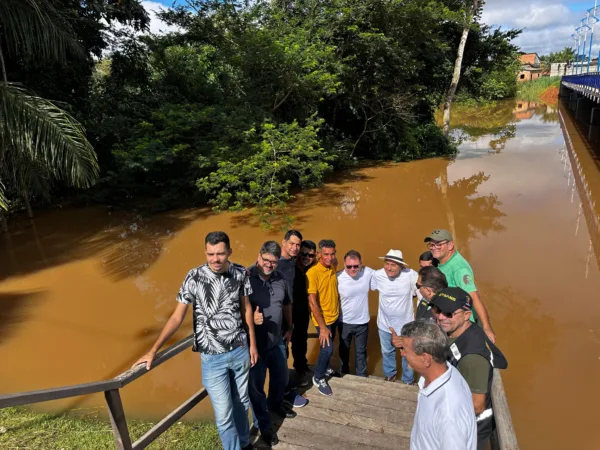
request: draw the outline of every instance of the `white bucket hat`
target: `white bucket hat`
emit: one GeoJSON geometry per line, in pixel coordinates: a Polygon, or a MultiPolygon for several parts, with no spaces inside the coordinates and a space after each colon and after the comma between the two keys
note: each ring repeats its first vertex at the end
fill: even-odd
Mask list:
{"type": "Polygon", "coordinates": [[[380,257],[378,258],[381,259],[386,260],[390,260],[403,265],[408,266],[408,264],[407,263],[403,261],[403,255],[401,251],[399,250],[390,249],[387,253],[386,256],[380,257]]]}

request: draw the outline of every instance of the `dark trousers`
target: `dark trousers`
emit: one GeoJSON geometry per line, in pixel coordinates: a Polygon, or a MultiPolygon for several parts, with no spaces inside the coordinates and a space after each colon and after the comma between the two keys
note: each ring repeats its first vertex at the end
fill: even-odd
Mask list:
{"type": "MultiPolygon", "coordinates": [[[[321,346],[320,345],[320,349],[316,367],[315,366],[314,377],[317,381],[325,377],[325,373],[330,366],[330,360],[334,350],[333,343],[335,337],[337,326],[337,321],[329,325],[326,326],[331,332],[331,336],[329,340],[329,345],[321,346]]],[[[317,334],[321,333],[320,332],[320,327],[316,327],[317,334]]]]}
{"type": "Polygon", "coordinates": [[[341,363],[341,373],[350,373],[349,365],[350,349],[353,336],[355,345],[355,368],[357,376],[367,377],[367,352],[368,330],[368,324],[346,324],[339,322],[340,337],[339,352],[341,363]]]}
{"type": "Polygon", "coordinates": [[[283,403],[284,391],[288,383],[288,369],[283,342],[260,354],[258,362],[250,369],[249,378],[249,394],[254,420],[254,425],[262,431],[271,430],[271,422],[269,414],[269,410],[280,409],[283,403]],[[268,399],[264,390],[267,369],[269,372],[269,392],[268,399]]]}
{"type": "Polygon", "coordinates": [[[308,369],[308,362],[306,357],[307,351],[308,328],[309,320],[308,308],[306,304],[306,308],[302,307],[294,308],[292,317],[294,325],[291,341],[293,361],[293,366],[297,373],[305,373],[308,369]]]}

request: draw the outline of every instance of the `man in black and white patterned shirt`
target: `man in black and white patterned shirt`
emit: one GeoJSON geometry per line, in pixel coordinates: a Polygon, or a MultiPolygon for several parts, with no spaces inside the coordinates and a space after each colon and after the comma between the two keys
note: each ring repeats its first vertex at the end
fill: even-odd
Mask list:
{"type": "Polygon", "coordinates": [[[189,271],[177,295],[178,304],[151,350],[134,364],[145,363],[148,371],[158,350],[177,330],[183,321],[189,305],[193,304],[194,351],[200,352],[202,367],[202,381],[209,394],[214,411],[216,423],[224,450],[244,450],[253,448],[249,441],[248,409],[249,405],[248,384],[250,367],[255,365],[258,359],[253,321],[253,313],[248,297],[252,292],[246,269],[228,260],[231,252],[229,237],[223,232],[210,232],[205,239],[206,264],[189,271]]]}

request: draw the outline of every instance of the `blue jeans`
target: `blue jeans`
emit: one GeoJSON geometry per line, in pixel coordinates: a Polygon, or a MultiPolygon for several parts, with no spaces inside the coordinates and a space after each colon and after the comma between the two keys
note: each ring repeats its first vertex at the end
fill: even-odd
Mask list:
{"type": "MultiPolygon", "coordinates": [[[[333,323],[326,326],[331,332],[331,336],[329,340],[329,344],[324,347],[320,346],[319,354],[316,366],[314,372],[314,378],[318,380],[325,378],[325,373],[330,366],[330,360],[334,350],[333,343],[335,337],[337,326],[337,320],[333,323]]],[[[320,333],[320,329],[317,325],[316,329],[317,335],[320,333]]]]}
{"type": "Polygon", "coordinates": [[[288,383],[288,374],[287,359],[285,355],[286,348],[283,342],[264,352],[259,352],[259,359],[256,365],[250,369],[249,395],[252,409],[254,426],[263,432],[272,428],[269,412],[282,407],[283,406],[284,392],[288,383]],[[269,393],[267,398],[264,389],[267,369],[269,372],[269,393]]]}
{"type": "Polygon", "coordinates": [[[350,373],[349,362],[350,350],[352,339],[354,336],[355,350],[355,370],[357,376],[367,377],[367,352],[368,330],[368,324],[346,324],[339,322],[340,334],[339,354],[341,362],[341,373],[350,373]]]}
{"type": "MultiPolygon", "coordinates": [[[[391,340],[392,336],[391,333],[378,329],[382,354],[383,369],[385,377],[391,377],[396,376],[397,372],[396,357],[396,348],[392,345],[391,340]]],[[[414,371],[409,367],[405,357],[402,357],[402,376],[401,381],[406,384],[411,384],[414,380],[414,371]]]]}
{"type": "Polygon", "coordinates": [[[248,388],[250,362],[248,346],[244,345],[226,353],[213,355],[201,354],[202,368],[202,383],[207,390],[214,410],[216,424],[224,450],[238,450],[249,445],[249,433],[248,410],[249,403],[248,388]]]}

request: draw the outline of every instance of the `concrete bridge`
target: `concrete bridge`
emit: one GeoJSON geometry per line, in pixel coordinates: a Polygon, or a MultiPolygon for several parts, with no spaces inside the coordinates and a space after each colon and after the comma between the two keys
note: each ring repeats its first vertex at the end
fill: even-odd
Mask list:
{"type": "Polygon", "coordinates": [[[600,73],[592,73],[587,74],[564,76],[562,79],[560,89],[560,99],[568,104],[568,108],[574,115],[574,117],[585,125],[589,125],[587,139],[592,142],[596,142],[600,137],[600,73]]]}

